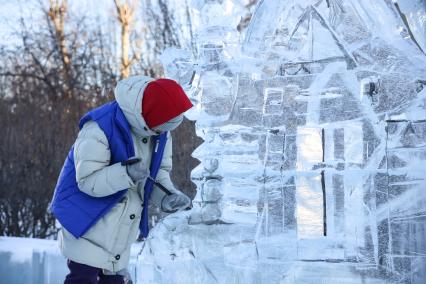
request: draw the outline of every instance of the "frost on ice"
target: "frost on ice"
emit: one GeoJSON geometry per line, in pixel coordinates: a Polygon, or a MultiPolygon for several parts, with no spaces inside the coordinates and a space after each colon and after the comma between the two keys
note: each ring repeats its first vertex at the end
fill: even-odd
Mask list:
{"type": "Polygon", "coordinates": [[[183,84],[195,105],[188,118],[197,120],[196,132],[205,142],[192,154],[202,162],[191,175],[198,188],[194,210],[172,215],[160,222],[152,232],[138,258],[138,282],[147,283],[426,283],[426,112],[425,1],[322,0],[284,1],[263,0],[257,5],[248,28],[241,37],[235,28],[238,23],[246,1],[223,1],[219,2],[195,1],[193,13],[198,21],[196,28],[197,57],[183,50],[167,50],[163,56],[166,74],[183,84]]]}

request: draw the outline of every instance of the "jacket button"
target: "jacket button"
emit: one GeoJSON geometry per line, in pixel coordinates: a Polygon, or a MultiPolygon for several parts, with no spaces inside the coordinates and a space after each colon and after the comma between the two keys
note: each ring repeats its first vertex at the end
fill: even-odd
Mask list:
{"type": "Polygon", "coordinates": [[[146,144],[148,141],[148,139],[147,138],[143,138],[142,141],[142,142],[146,144]]]}
{"type": "Polygon", "coordinates": [[[148,130],[147,127],[142,128],[146,131],[148,130]]]}
{"type": "Polygon", "coordinates": [[[131,214],[130,217],[130,219],[134,219],[135,218],[135,214],[131,214]]]}
{"type": "Polygon", "coordinates": [[[116,255],[115,258],[117,260],[121,259],[120,258],[120,255],[116,255]]]}

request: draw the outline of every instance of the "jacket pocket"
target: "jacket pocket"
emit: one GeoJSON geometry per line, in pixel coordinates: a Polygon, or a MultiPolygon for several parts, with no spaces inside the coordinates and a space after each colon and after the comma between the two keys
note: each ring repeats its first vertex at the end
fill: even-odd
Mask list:
{"type": "Polygon", "coordinates": [[[83,237],[94,244],[102,248],[110,253],[113,253],[113,247],[121,226],[121,224],[127,210],[128,202],[128,198],[124,197],[121,201],[114,206],[111,210],[94,225],[83,237]]]}
{"type": "Polygon", "coordinates": [[[135,190],[130,190],[128,196],[129,197],[127,206],[125,214],[120,225],[119,230],[116,237],[117,237],[116,241],[113,247],[113,252],[117,253],[121,253],[125,250],[130,248],[131,244],[137,239],[139,229],[139,225],[141,217],[141,206],[139,198],[135,190]]]}

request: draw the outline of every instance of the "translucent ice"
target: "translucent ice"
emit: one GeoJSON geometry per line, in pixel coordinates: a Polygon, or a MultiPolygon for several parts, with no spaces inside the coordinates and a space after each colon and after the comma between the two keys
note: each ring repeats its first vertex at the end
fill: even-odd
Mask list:
{"type": "Polygon", "coordinates": [[[197,56],[180,64],[171,57],[165,63],[167,72],[178,79],[189,70],[195,71],[194,79],[187,87],[196,106],[188,115],[196,120],[197,134],[205,140],[192,154],[202,162],[191,174],[198,188],[193,210],[169,216],[159,223],[145,243],[139,259],[139,282],[147,283],[426,283],[426,277],[426,121],[426,57],[424,53],[424,6],[421,1],[318,0],[284,1],[265,0],[259,1],[248,28],[241,39],[235,29],[240,9],[226,10],[233,2],[241,6],[242,1],[197,1],[197,10],[201,19],[197,28],[197,43],[200,48],[197,56]]]}

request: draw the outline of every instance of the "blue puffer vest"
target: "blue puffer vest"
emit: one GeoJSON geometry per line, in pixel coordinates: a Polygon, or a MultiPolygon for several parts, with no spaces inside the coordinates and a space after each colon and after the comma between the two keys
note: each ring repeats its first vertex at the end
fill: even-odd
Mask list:
{"type": "MultiPolygon", "coordinates": [[[[104,197],[93,197],[79,190],[76,178],[76,174],[73,157],[74,147],[72,147],[69,152],[59,176],[50,210],[59,221],[61,225],[77,238],[83,235],[117,203],[118,203],[128,190],[125,188],[111,195],[104,197]]],[[[97,108],[89,112],[80,119],[79,127],[81,130],[85,123],[91,120],[95,121],[104,132],[108,140],[111,153],[111,157],[110,164],[126,161],[130,157],[135,156],[134,147],[129,125],[121,109],[116,101],[112,101],[97,108]]]]}

